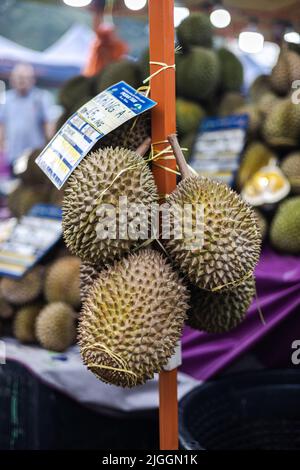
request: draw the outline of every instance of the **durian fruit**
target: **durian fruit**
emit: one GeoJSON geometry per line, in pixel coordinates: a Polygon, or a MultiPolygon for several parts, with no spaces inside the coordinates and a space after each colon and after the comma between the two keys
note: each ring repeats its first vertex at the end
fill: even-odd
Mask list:
{"type": "Polygon", "coordinates": [[[43,267],[39,266],[36,266],[27,273],[20,279],[2,278],[0,282],[0,293],[4,300],[14,305],[21,305],[35,301],[39,297],[42,292],[43,282],[43,267]]]}
{"type": "Polygon", "coordinates": [[[257,225],[261,234],[262,240],[263,240],[266,238],[268,230],[268,223],[266,219],[262,213],[258,209],[254,208],[253,209],[256,218],[257,224],[257,225]]]}
{"type": "Polygon", "coordinates": [[[226,92],[239,92],[243,85],[244,75],[243,66],[239,60],[232,52],[225,48],[221,48],[217,50],[218,57],[220,64],[220,77],[221,75],[220,85],[221,89],[226,92]]]}
{"type": "Polygon", "coordinates": [[[222,117],[228,116],[234,114],[236,110],[242,107],[245,103],[245,99],[240,93],[236,92],[228,92],[223,95],[223,96],[220,102],[218,111],[218,115],[222,117]]]}
{"type": "Polygon", "coordinates": [[[249,91],[250,97],[252,102],[257,102],[266,94],[272,93],[270,80],[270,76],[262,74],[257,77],[256,78],[252,83],[249,89],[249,91]]]}
{"type": "Polygon", "coordinates": [[[196,103],[181,98],[177,98],[176,103],[176,114],[177,130],[180,135],[185,135],[191,133],[195,133],[198,129],[200,123],[205,116],[205,111],[202,106],[196,103]]]}
{"type": "Polygon", "coordinates": [[[248,126],[248,131],[252,134],[256,134],[260,128],[261,124],[261,115],[256,105],[252,104],[247,104],[245,105],[240,107],[235,110],[235,114],[241,115],[243,114],[247,114],[248,116],[249,121],[248,126]]]}
{"type": "Polygon", "coordinates": [[[300,254],[300,196],[296,196],[283,201],[280,205],[272,221],[270,231],[270,239],[273,247],[283,252],[294,254],[300,254]]]}
{"type": "Polygon", "coordinates": [[[267,165],[271,160],[276,159],[275,154],[267,147],[262,143],[258,141],[251,143],[247,148],[244,154],[238,171],[237,178],[237,184],[239,188],[243,188],[246,182],[261,168],[267,165]]]}
{"type": "Polygon", "coordinates": [[[283,160],[281,164],[281,169],[288,179],[291,186],[291,189],[294,194],[300,194],[300,152],[295,152],[286,156],[283,160]]]}
{"type": "Polygon", "coordinates": [[[278,103],[279,99],[278,96],[273,93],[269,92],[270,93],[266,93],[257,101],[256,106],[262,117],[264,119],[266,115],[270,113],[274,106],[278,103]]]}
{"type": "Polygon", "coordinates": [[[41,310],[36,320],[36,326],[35,333],[38,340],[42,347],[49,350],[60,352],[65,351],[68,347],[72,345],[76,335],[75,320],[75,313],[71,307],[67,304],[62,302],[54,302],[49,304],[41,310]]]}
{"type": "Polygon", "coordinates": [[[126,59],[122,59],[122,60],[108,64],[101,72],[97,81],[97,89],[98,93],[119,82],[124,81],[130,85],[134,88],[137,88],[142,85],[139,66],[136,62],[126,59]]]}
{"type": "Polygon", "coordinates": [[[293,81],[300,79],[300,57],[295,51],[291,51],[284,47],[281,50],[277,63],[274,67],[271,73],[270,78],[271,85],[275,92],[281,95],[286,95],[290,92],[293,81]]]}
{"type": "Polygon", "coordinates": [[[74,256],[65,256],[55,261],[48,270],[46,277],[44,290],[46,299],[50,302],[55,302],[62,301],[76,308],[80,307],[80,266],[81,262],[80,259],[74,256]]]}
{"type": "Polygon", "coordinates": [[[253,276],[251,276],[234,289],[221,293],[210,292],[193,287],[191,287],[191,307],[188,313],[188,317],[187,324],[195,329],[209,333],[224,333],[230,331],[241,323],[244,319],[247,311],[252,301],[255,294],[255,282],[253,276]]]}
{"type": "Polygon", "coordinates": [[[194,47],[189,53],[182,55],[178,61],[177,68],[177,89],[180,96],[193,100],[207,100],[216,92],[220,77],[220,68],[218,58],[215,52],[212,50],[201,47],[194,47]]]}
{"type": "Polygon", "coordinates": [[[14,319],[13,326],[13,333],[16,339],[23,343],[31,343],[36,340],[35,331],[35,325],[36,319],[42,308],[42,304],[36,303],[38,304],[33,304],[23,307],[17,311],[14,319]]]}
{"type": "Polygon", "coordinates": [[[18,175],[22,182],[27,185],[40,185],[47,184],[49,180],[48,180],[46,176],[35,162],[36,158],[38,157],[42,150],[43,149],[37,149],[30,152],[27,156],[26,161],[26,165],[24,171],[18,175]]]}
{"type": "Polygon", "coordinates": [[[96,265],[88,262],[82,262],[80,268],[80,291],[81,301],[84,302],[88,296],[92,286],[97,278],[98,278],[100,273],[103,268],[103,266],[96,265]]]}
{"type": "Polygon", "coordinates": [[[278,101],[267,115],[262,128],[262,135],[267,143],[273,146],[288,146],[293,147],[297,145],[300,140],[300,107],[292,102],[290,98],[278,101]]]}
{"type": "Polygon", "coordinates": [[[93,87],[93,81],[91,78],[83,76],[84,75],[80,75],[72,78],[66,82],[60,90],[58,100],[61,105],[68,110],[73,109],[76,101],[77,103],[79,99],[84,96],[93,96],[94,92],[93,87]]]}
{"type": "Polygon", "coordinates": [[[141,55],[138,63],[140,68],[141,79],[142,81],[149,77],[150,75],[150,67],[149,63],[150,61],[150,57],[149,48],[148,48],[144,50],[141,55]]]}
{"type": "Polygon", "coordinates": [[[176,136],[169,136],[169,140],[173,148],[183,179],[167,200],[170,212],[170,238],[163,241],[168,254],[180,270],[186,275],[190,282],[202,289],[211,291],[232,289],[247,276],[252,273],[259,258],[260,252],[261,238],[253,211],[239,196],[226,185],[203,177],[190,176],[190,172],[178,145],[176,136]],[[186,219],[186,215],[192,212],[192,220],[186,219]]]}
{"type": "Polygon", "coordinates": [[[26,214],[35,204],[48,202],[49,194],[49,185],[42,185],[28,186],[24,184],[20,184],[13,192],[9,194],[8,199],[8,206],[10,210],[15,217],[20,217],[26,214]]]}
{"type": "Polygon", "coordinates": [[[192,13],[186,18],[181,22],[177,29],[177,38],[180,44],[184,50],[189,50],[193,46],[199,46],[204,47],[211,48],[213,43],[213,29],[212,25],[208,16],[202,13],[192,13]]]}
{"type": "Polygon", "coordinates": [[[182,149],[184,155],[187,162],[191,159],[194,145],[196,139],[196,135],[195,133],[191,133],[179,139],[180,141],[180,145],[182,149]]]}
{"type": "Polygon", "coordinates": [[[160,372],[174,352],[177,343],[180,337],[187,308],[188,295],[187,290],[180,279],[162,255],[154,250],[147,249],[140,251],[125,258],[103,271],[93,285],[89,296],[84,304],[79,323],[79,342],[82,358],[87,367],[104,382],[125,387],[132,387],[144,383],[156,373],[160,372]]]}
{"type": "MultiPolygon", "coordinates": [[[[140,240],[134,240],[130,237],[120,236],[118,231],[121,226],[119,218],[119,197],[127,198],[127,205],[142,204],[147,208],[159,199],[153,176],[142,156],[123,148],[105,148],[89,154],[75,170],[69,179],[63,206],[63,226],[65,242],[70,251],[80,257],[85,261],[89,261],[95,264],[109,262],[121,256],[140,243],[140,240]],[[110,231],[110,235],[105,238],[99,234],[99,230],[110,231]],[[107,220],[110,219],[109,227],[107,227],[107,220]]],[[[135,216],[129,212],[127,227],[135,221],[135,216]]]]}
{"type": "Polygon", "coordinates": [[[100,148],[109,147],[115,148],[118,147],[123,147],[130,150],[135,151],[145,140],[145,139],[151,135],[151,124],[150,113],[146,112],[128,121],[113,131],[103,138],[99,140],[93,148],[94,152],[100,148]]]}
{"type": "MultiPolygon", "coordinates": [[[[0,298],[0,318],[4,320],[9,319],[14,315],[14,309],[1,295],[0,298]]],[[[0,280],[0,284],[1,286],[1,282],[0,280]]]]}

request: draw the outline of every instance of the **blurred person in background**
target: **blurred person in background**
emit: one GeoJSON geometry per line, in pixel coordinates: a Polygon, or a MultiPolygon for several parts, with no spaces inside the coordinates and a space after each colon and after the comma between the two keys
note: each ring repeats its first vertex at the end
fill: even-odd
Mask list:
{"type": "Polygon", "coordinates": [[[48,91],[39,89],[35,85],[35,76],[33,67],[28,64],[18,64],[13,68],[10,78],[10,84],[11,88],[6,94],[5,104],[0,104],[0,148],[6,157],[6,162],[13,170],[13,165],[17,158],[21,156],[23,152],[38,148],[43,147],[47,141],[51,139],[54,133],[54,122],[52,114],[52,106],[53,104],[51,95],[48,91]]]}

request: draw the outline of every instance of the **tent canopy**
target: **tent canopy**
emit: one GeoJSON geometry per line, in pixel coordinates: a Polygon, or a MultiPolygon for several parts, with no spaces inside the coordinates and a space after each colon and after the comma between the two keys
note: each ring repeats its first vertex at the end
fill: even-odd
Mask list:
{"type": "Polygon", "coordinates": [[[89,53],[90,45],[94,37],[94,33],[86,25],[75,24],[54,44],[43,52],[35,51],[19,45],[8,39],[0,36],[0,77],[6,79],[16,63],[25,62],[32,64],[35,69],[38,80],[49,86],[58,86],[64,81],[79,73],[85,65],[89,53]]]}

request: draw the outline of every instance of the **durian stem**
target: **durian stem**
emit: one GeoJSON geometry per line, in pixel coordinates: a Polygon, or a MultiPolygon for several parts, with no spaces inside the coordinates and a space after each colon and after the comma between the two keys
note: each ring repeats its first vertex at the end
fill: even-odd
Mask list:
{"type": "Polygon", "coordinates": [[[177,136],[176,134],[172,134],[168,136],[168,140],[172,148],[178,167],[183,179],[187,178],[193,175],[190,169],[189,168],[182,151],[178,141],[177,136]]]}
{"type": "Polygon", "coordinates": [[[136,153],[142,157],[146,154],[150,147],[151,143],[151,138],[149,137],[147,137],[141,145],[137,148],[136,153]]]}

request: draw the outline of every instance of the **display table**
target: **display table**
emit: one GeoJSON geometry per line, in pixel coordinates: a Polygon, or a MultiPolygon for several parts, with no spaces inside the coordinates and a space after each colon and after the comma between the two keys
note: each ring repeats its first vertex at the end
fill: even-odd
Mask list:
{"type": "Polygon", "coordinates": [[[242,324],[227,334],[206,334],[187,328],[185,329],[182,342],[183,348],[183,364],[180,370],[200,380],[206,380],[214,376],[251,349],[259,358],[262,364],[267,367],[288,367],[292,365],[291,356],[293,351],[291,347],[293,341],[300,338],[300,257],[280,255],[267,246],[263,248],[261,258],[256,269],[257,300],[254,300],[242,324]],[[263,314],[266,324],[262,324],[258,310],[258,303],[263,314]]]}

